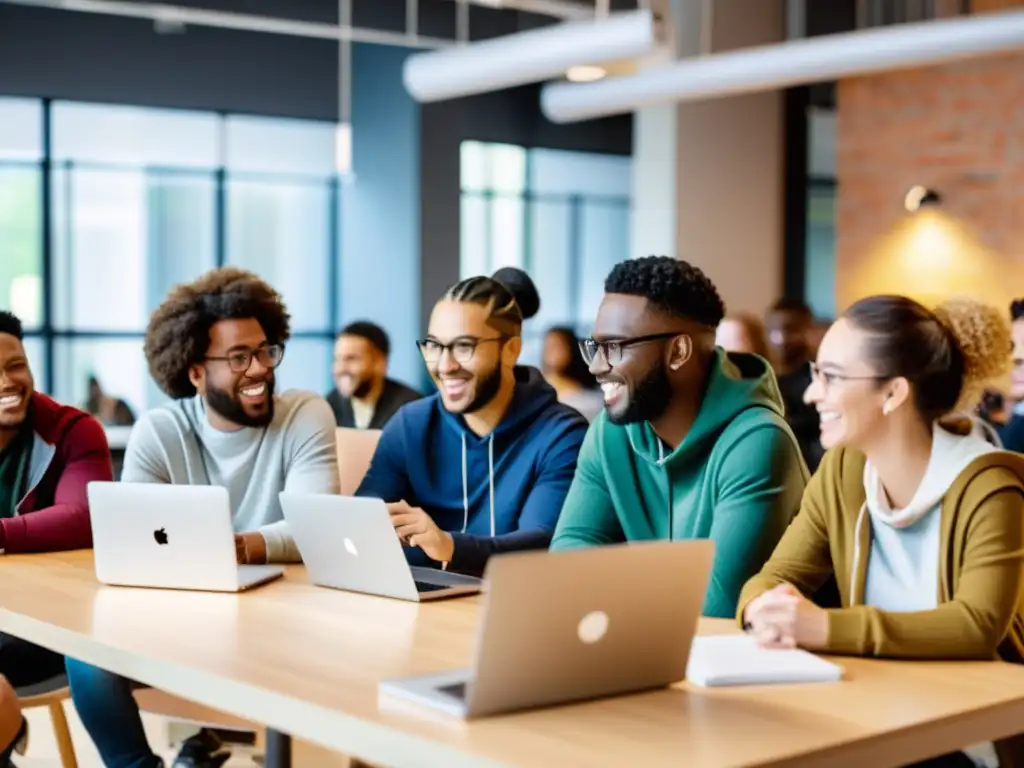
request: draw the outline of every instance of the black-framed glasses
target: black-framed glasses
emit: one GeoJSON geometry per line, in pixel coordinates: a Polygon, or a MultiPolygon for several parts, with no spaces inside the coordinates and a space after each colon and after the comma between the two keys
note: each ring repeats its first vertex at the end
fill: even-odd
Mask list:
{"type": "Polygon", "coordinates": [[[614,340],[600,341],[591,338],[579,339],[579,346],[581,353],[588,366],[594,362],[600,351],[608,365],[613,366],[621,362],[623,350],[630,347],[646,343],[674,338],[684,334],[680,331],[675,331],[614,340]]]}
{"type": "Polygon", "coordinates": [[[812,381],[821,383],[826,390],[837,382],[854,381],[884,381],[893,377],[876,375],[852,376],[832,371],[824,371],[814,362],[810,362],[809,365],[812,381]]]}
{"type": "Polygon", "coordinates": [[[508,338],[504,336],[481,338],[470,336],[463,336],[446,343],[430,338],[416,341],[425,362],[433,364],[440,360],[446,349],[458,364],[465,364],[470,362],[474,356],[477,348],[480,344],[491,342],[503,342],[508,338]]]}
{"type": "Polygon", "coordinates": [[[254,358],[265,368],[274,369],[281,363],[284,353],[284,346],[279,344],[266,345],[253,350],[247,349],[235,350],[224,356],[208,356],[204,359],[208,361],[226,361],[231,370],[236,373],[243,373],[248,371],[254,358]]]}

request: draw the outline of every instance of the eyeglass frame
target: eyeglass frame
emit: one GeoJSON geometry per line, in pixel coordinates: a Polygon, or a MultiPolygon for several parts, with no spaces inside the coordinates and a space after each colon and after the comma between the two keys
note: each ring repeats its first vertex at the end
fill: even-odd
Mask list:
{"type": "Polygon", "coordinates": [[[464,365],[472,361],[480,344],[491,342],[503,343],[512,337],[505,335],[482,338],[470,335],[459,336],[446,344],[435,338],[428,338],[417,340],[416,344],[424,360],[428,364],[440,363],[446,350],[453,360],[460,365],[464,365]],[[455,344],[471,344],[471,348],[465,359],[461,359],[455,351],[455,344]],[[437,346],[437,354],[433,357],[429,356],[426,348],[429,343],[437,346]]]}
{"type": "Polygon", "coordinates": [[[854,376],[832,372],[822,371],[816,362],[812,361],[808,363],[812,383],[820,383],[824,390],[827,391],[837,382],[856,381],[873,381],[877,382],[889,380],[893,376],[874,375],[854,376]]]}
{"type": "Polygon", "coordinates": [[[223,356],[204,356],[203,361],[220,361],[227,362],[229,369],[235,373],[244,373],[248,371],[252,364],[253,359],[257,359],[263,367],[273,371],[282,363],[285,352],[285,344],[269,344],[255,349],[238,349],[223,356]],[[263,359],[263,353],[270,354],[272,350],[278,350],[278,356],[276,361],[272,360],[268,361],[263,359]],[[238,367],[231,360],[238,359],[239,355],[244,362],[244,367],[238,367]]]}
{"type": "Polygon", "coordinates": [[[682,331],[674,331],[606,341],[599,341],[591,337],[578,340],[578,346],[585,363],[590,367],[597,359],[598,352],[602,355],[610,368],[621,363],[623,351],[630,347],[651,342],[665,340],[688,334],[682,331]],[[612,361],[609,351],[613,346],[617,349],[616,360],[612,361]],[[588,343],[596,346],[593,354],[589,353],[587,349],[588,343]]]}

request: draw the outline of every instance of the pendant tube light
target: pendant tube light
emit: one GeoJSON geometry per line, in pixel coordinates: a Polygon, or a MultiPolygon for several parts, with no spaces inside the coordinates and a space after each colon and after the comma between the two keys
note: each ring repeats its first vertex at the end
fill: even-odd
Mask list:
{"type": "Polygon", "coordinates": [[[773,45],[755,47],[684,60],[634,75],[585,84],[555,83],[544,86],[541,96],[542,111],[553,122],[566,123],[633,111],[643,107],[674,102],[695,101],[862,75],[889,70],[924,66],[1000,53],[1024,48],[1024,10],[975,15],[809,38],[773,45]]]}
{"type": "Polygon", "coordinates": [[[405,88],[418,102],[431,102],[497,90],[562,76],[572,66],[598,63],[644,55],[654,48],[657,42],[654,16],[648,8],[584,21],[571,21],[442,50],[413,54],[406,60],[403,73],[405,88]]]}

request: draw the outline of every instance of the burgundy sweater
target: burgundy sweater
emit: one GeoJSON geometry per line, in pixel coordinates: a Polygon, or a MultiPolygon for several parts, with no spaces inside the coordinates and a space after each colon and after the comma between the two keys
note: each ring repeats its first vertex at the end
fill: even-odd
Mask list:
{"type": "Polygon", "coordinates": [[[87,484],[92,481],[111,481],[113,477],[111,456],[105,433],[98,421],[77,408],[61,405],[45,395],[34,393],[29,404],[35,437],[30,462],[30,471],[51,453],[42,476],[17,504],[17,516],[0,520],[0,546],[8,553],[26,553],[88,548],[93,544],[87,496],[87,484]]]}

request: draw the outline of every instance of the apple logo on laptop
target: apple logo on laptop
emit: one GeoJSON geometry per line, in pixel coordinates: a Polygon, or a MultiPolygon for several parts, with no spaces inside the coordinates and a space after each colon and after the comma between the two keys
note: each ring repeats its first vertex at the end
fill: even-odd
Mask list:
{"type": "Polygon", "coordinates": [[[344,548],[350,555],[354,556],[358,556],[358,551],[354,543],[351,539],[346,537],[343,542],[344,548]]]}
{"type": "Polygon", "coordinates": [[[168,542],[168,537],[164,528],[159,529],[154,531],[152,536],[158,545],[166,545],[168,542]]]}
{"type": "Polygon", "coordinates": [[[609,619],[607,614],[602,611],[592,611],[584,616],[580,621],[577,628],[577,633],[580,640],[586,644],[594,644],[601,640],[607,632],[609,624],[609,619]]]}

